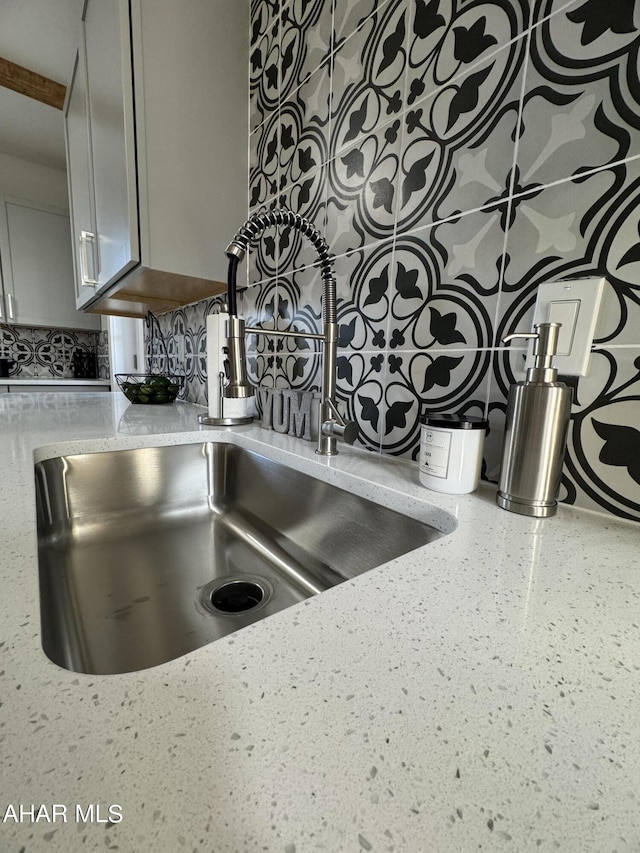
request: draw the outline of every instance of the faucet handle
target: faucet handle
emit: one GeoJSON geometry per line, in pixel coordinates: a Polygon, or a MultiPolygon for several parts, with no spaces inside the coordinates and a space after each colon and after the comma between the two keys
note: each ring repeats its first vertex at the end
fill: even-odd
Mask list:
{"type": "Polygon", "coordinates": [[[323,435],[338,437],[348,444],[353,444],[357,439],[359,432],[359,428],[357,423],[344,420],[331,399],[327,398],[325,401],[333,416],[333,419],[327,419],[322,423],[321,430],[323,435]]]}

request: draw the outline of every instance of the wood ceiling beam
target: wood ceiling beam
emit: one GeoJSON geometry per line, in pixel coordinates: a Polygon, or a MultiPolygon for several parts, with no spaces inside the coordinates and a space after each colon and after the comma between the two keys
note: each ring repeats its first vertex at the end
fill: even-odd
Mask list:
{"type": "Polygon", "coordinates": [[[66,87],[61,84],[5,59],[0,56],[0,85],[62,111],[66,93],[66,87]]]}

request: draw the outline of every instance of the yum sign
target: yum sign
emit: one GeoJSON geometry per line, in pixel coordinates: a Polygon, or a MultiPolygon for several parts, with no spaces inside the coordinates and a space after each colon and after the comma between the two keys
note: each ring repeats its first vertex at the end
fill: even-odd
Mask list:
{"type": "Polygon", "coordinates": [[[312,440],[311,427],[313,393],[309,392],[302,392],[288,389],[282,390],[260,387],[258,391],[262,413],[261,426],[266,429],[271,429],[279,433],[287,434],[307,440],[312,440]]]}

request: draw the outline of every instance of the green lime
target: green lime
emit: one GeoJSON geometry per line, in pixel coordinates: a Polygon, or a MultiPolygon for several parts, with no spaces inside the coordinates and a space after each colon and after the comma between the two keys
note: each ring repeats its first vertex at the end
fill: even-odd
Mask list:
{"type": "Polygon", "coordinates": [[[149,384],[156,388],[165,388],[170,385],[170,381],[167,377],[161,376],[155,376],[149,379],[149,384]]]}

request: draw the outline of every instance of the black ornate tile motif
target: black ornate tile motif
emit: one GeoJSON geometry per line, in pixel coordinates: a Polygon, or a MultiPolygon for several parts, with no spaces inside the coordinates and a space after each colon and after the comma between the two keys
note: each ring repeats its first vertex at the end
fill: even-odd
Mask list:
{"type": "Polygon", "coordinates": [[[326,239],[337,255],[389,237],[394,235],[397,204],[401,131],[400,120],[396,120],[363,137],[351,148],[344,150],[330,162],[327,207],[326,239]]]}
{"type": "Polygon", "coordinates": [[[538,285],[545,281],[578,275],[596,274],[597,270],[589,259],[589,237],[593,232],[591,228],[581,234],[581,228],[594,223],[587,213],[595,206],[599,208],[602,197],[606,196],[612,185],[612,176],[604,172],[596,172],[577,186],[567,183],[521,195],[510,201],[510,222],[503,222],[507,235],[505,265],[501,298],[501,315],[496,331],[495,345],[499,346],[505,334],[531,328],[538,285]]]}
{"type": "MultiPolygon", "coordinates": [[[[276,328],[278,309],[278,285],[275,279],[256,286],[250,286],[240,295],[239,308],[248,326],[260,326],[271,331],[276,328]]],[[[253,384],[268,387],[275,387],[275,359],[276,341],[272,337],[249,335],[246,341],[248,378],[253,384]]]]}
{"type": "Polygon", "coordinates": [[[347,0],[336,0],[333,11],[333,49],[338,50],[349,37],[376,11],[380,12],[389,0],[347,0]]]}
{"type": "MultiPolygon", "coordinates": [[[[72,359],[73,352],[77,349],[88,352],[97,353],[100,337],[99,332],[37,328],[4,325],[0,331],[0,354],[15,361],[15,365],[10,370],[10,377],[23,379],[36,378],[68,378],[73,376],[72,359]]],[[[108,379],[108,344],[105,359],[103,351],[101,360],[108,379]]]]}
{"type": "Polygon", "coordinates": [[[415,108],[422,100],[437,92],[443,101],[437,110],[440,134],[452,139],[468,129],[470,124],[482,114],[487,114],[500,103],[505,86],[510,86],[510,76],[517,70],[520,47],[515,43],[526,33],[531,13],[527,0],[489,0],[467,4],[448,0],[416,0],[410,4],[412,10],[406,98],[406,106],[415,108]],[[501,49],[511,44],[515,48],[503,54],[501,49]]]}
{"type": "Polygon", "coordinates": [[[573,277],[606,276],[609,283],[597,330],[600,339],[617,344],[640,344],[640,332],[635,330],[628,313],[640,300],[638,239],[640,192],[640,157],[542,189],[512,199],[510,222],[507,233],[506,256],[500,323],[496,332],[496,344],[507,333],[530,327],[538,284],[544,281],[573,277]]]}
{"type": "Polygon", "coordinates": [[[337,258],[335,269],[337,281],[337,314],[340,327],[339,346],[350,352],[370,351],[381,352],[387,348],[388,339],[389,309],[392,297],[393,259],[393,242],[389,241],[352,252],[337,258]]]}
{"type": "Polygon", "coordinates": [[[101,330],[98,334],[98,338],[96,346],[96,350],[98,373],[98,378],[103,379],[110,379],[111,372],[110,367],[109,333],[105,330],[101,330]]]}
{"type": "Polygon", "coordinates": [[[279,182],[280,121],[279,116],[279,111],[275,111],[261,126],[250,135],[249,144],[250,165],[249,178],[249,204],[251,209],[255,209],[264,205],[278,194],[279,182]]]}
{"type": "Polygon", "coordinates": [[[574,407],[564,480],[568,502],[576,502],[579,494],[581,504],[607,510],[628,519],[637,519],[637,507],[640,502],[640,420],[638,416],[640,405],[640,358],[638,347],[614,350],[598,349],[591,355],[591,368],[587,383],[582,383],[574,407]]]}
{"type": "Polygon", "coordinates": [[[494,54],[485,64],[455,82],[458,92],[473,78],[478,88],[473,100],[485,101],[485,108],[467,109],[456,118],[457,110],[451,115],[454,99],[439,93],[408,112],[406,118],[406,161],[403,165],[406,186],[404,203],[401,211],[402,227],[410,226],[418,219],[437,221],[462,212],[490,206],[501,199],[507,201],[518,189],[515,185],[514,161],[520,108],[520,95],[525,69],[524,61],[526,40],[522,38],[494,54]],[[410,173],[417,155],[411,155],[412,150],[428,152],[427,175],[432,175],[431,191],[414,197],[415,181],[410,173]],[[454,119],[451,137],[444,127],[454,119]],[[491,106],[495,94],[494,85],[500,89],[499,96],[491,106]]]}
{"type": "Polygon", "coordinates": [[[328,58],[331,49],[332,5],[324,0],[292,0],[282,8],[282,35],[280,48],[281,60],[280,66],[281,76],[281,87],[280,98],[283,102],[297,88],[328,58]]]}
{"type": "Polygon", "coordinates": [[[315,171],[328,160],[329,138],[330,82],[329,65],[325,64],[310,76],[288,101],[282,103],[280,110],[279,179],[279,189],[284,189],[291,184],[305,183],[307,175],[315,171]]]}
{"type": "Polygon", "coordinates": [[[337,96],[332,99],[332,156],[352,146],[354,142],[401,112],[403,104],[409,9],[405,0],[391,0],[373,13],[336,51],[333,58],[333,91],[337,96]]]}
{"type": "MultiPolygon", "coordinates": [[[[311,219],[336,253],[339,332],[338,397],[341,407],[360,425],[362,445],[371,450],[416,458],[419,414],[425,408],[487,415],[490,420],[482,472],[485,479],[498,479],[508,386],[523,375],[524,349],[502,346],[503,335],[530,326],[538,285],[548,280],[596,275],[608,278],[588,374],[578,380],[562,487],[563,500],[640,521],[640,488],[637,462],[640,433],[640,89],[638,74],[640,6],[631,0],[321,0],[253,0],[252,9],[251,125],[249,198],[251,210],[283,204],[311,219]]],[[[280,328],[321,331],[320,290],[313,254],[297,234],[272,228],[248,259],[248,282],[262,282],[243,293],[242,304],[249,317],[280,328]]],[[[276,387],[317,388],[320,362],[312,347],[262,338],[249,345],[252,380],[276,387]]],[[[196,389],[201,338],[186,328],[205,319],[185,314],[185,353],[196,389]]]]}
{"type": "Polygon", "coordinates": [[[640,81],[638,77],[638,51],[640,47],[640,34],[634,25],[634,3],[627,0],[614,4],[585,0],[563,9],[534,29],[531,41],[531,59],[526,81],[518,156],[518,168],[522,181],[544,184],[618,161],[638,153],[640,140],[640,81]]]}
{"type": "Polygon", "coordinates": [[[280,0],[261,0],[251,5],[250,61],[249,70],[250,96],[250,129],[252,130],[259,126],[278,105],[280,90],[280,37],[280,0]]]}
{"type": "Polygon", "coordinates": [[[397,237],[394,260],[395,292],[390,314],[390,348],[431,349],[437,348],[476,349],[491,347],[494,319],[498,303],[498,289],[504,241],[497,225],[499,215],[494,209],[467,214],[455,220],[441,223],[411,236],[397,237]]]}
{"type": "Polygon", "coordinates": [[[339,353],[337,360],[337,397],[341,411],[348,418],[357,422],[360,430],[359,439],[360,444],[370,450],[380,451],[382,434],[382,420],[379,413],[384,409],[385,366],[383,353],[379,352],[371,353],[360,352],[347,354],[339,353]]]}

